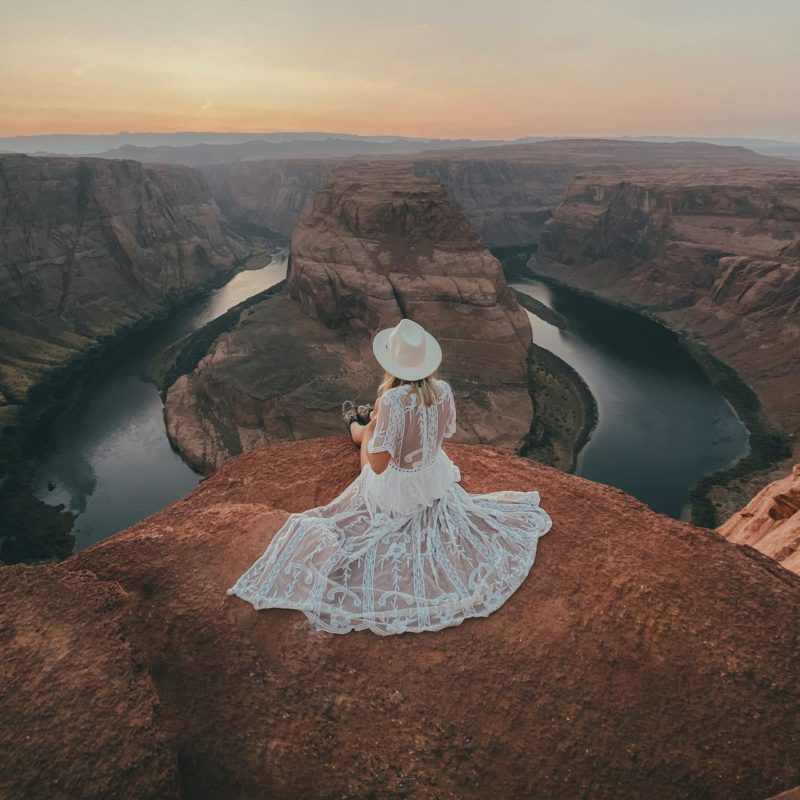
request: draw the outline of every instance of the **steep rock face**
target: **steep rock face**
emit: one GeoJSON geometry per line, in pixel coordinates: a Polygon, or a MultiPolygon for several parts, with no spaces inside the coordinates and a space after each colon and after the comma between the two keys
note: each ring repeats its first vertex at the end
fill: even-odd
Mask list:
{"type": "Polygon", "coordinates": [[[371,352],[371,334],[408,316],[429,329],[441,342],[445,356],[440,373],[452,382],[459,396],[459,440],[481,441],[516,449],[531,428],[532,408],[527,385],[526,357],[532,335],[526,315],[507,287],[501,268],[438,184],[417,177],[403,168],[370,167],[340,176],[316,195],[294,232],[286,296],[272,297],[250,310],[233,330],[220,338],[194,372],[177,380],[167,393],[166,418],[170,437],[191,464],[208,472],[232,455],[272,441],[321,435],[342,430],[338,410],[344,399],[372,400],[381,373],[371,352]]]}
{"type": "MultiPolygon", "coordinates": [[[[771,167],[757,168],[654,171],[619,176],[597,175],[576,178],[543,234],[534,270],[616,301],[654,311],[665,322],[711,350],[714,355],[733,368],[757,394],[769,424],[791,438],[795,461],[800,455],[800,407],[797,403],[797,376],[800,372],[800,169],[771,167]]],[[[729,498],[723,491],[716,500],[724,519],[753,494],[751,481],[739,481],[729,498]]],[[[785,473],[787,461],[775,468],[785,473]]]]}
{"type": "Polygon", "coordinates": [[[208,165],[200,168],[205,176],[215,199],[223,211],[230,219],[268,229],[289,238],[308,201],[331,177],[336,164],[335,160],[302,159],[298,160],[265,160],[208,165]]]}
{"type": "Polygon", "coordinates": [[[256,610],[224,592],[263,549],[289,514],[326,502],[340,492],[359,471],[355,449],[344,438],[290,443],[247,454],[231,462],[180,502],[55,567],[0,568],[3,680],[0,692],[0,792],[10,796],[65,797],[102,797],[253,798],[346,797],[485,798],[739,800],[770,797],[800,782],[797,625],[800,579],[749,548],[735,547],[718,535],[653,513],[624,493],[486,447],[449,446],[469,492],[537,489],[555,524],[541,542],[533,572],[496,614],[436,633],[379,638],[366,631],[341,636],[313,633],[299,611],[256,610]],[[178,771],[176,792],[164,750],[172,754],[178,771]],[[110,717],[120,724],[115,736],[109,730],[110,717]]]}
{"type": "MultiPolygon", "coordinates": [[[[727,264],[719,265],[719,259],[731,256],[794,263],[800,260],[800,170],[782,171],[743,168],[702,172],[694,169],[637,172],[624,175],[593,175],[576,178],[541,236],[540,255],[567,265],[586,265],[602,262],[604,269],[588,270],[599,287],[617,287],[619,293],[632,293],[631,300],[653,307],[693,303],[706,296],[727,264]]],[[[717,290],[714,302],[724,299],[717,290]]]]}
{"type": "Polygon", "coordinates": [[[445,157],[421,159],[412,164],[417,175],[441,182],[481,236],[491,246],[528,245],[537,241],[545,223],[562,198],[567,186],[579,167],[570,163],[543,163],[539,161],[525,161],[511,153],[507,159],[493,158],[449,158],[445,157]]]}
{"type": "Polygon", "coordinates": [[[556,140],[525,144],[471,149],[446,154],[429,153],[415,159],[413,166],[416,174],[441,181],[487,243],[492,246],[527,245],[537,243],[546,223],[562,199],[573,178],[584,171],[615,173],[631,168],[646,169],[657,167],[677,168],[691,163],[702,164],[724,163],[728,165],[753,164],[770,161],[744,148],[692,143],[662,144],[594,139],[556,140]]]}
{"type": "Polygon", "coordinates": [[[110,161],[88,158],[44,158],[13,155],[0,157],[0,317],[0,391],[7,416],[48,368],[64,364],[98,340],[121,330],[231,270],[253,252],[250,243],[229,231],[201,175],[185,167],[146,167],[133,161],[110,161]]]}
{"type": "Polygon", "coordinates": [[[788,569],[800,574],[800,465],[795,465],[790,475],[767,486],[758,493],[745,508],[730,517],[718,530],[732,542],[749,545],[775,559],[788,569]]]}

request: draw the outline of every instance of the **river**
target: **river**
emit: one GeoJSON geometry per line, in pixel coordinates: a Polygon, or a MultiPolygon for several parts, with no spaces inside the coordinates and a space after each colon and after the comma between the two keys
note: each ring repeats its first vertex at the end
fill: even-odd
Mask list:
{"type": "Polygon", "coordinates": [[[534,279],[512,282],[511,287],[532,297],[559,314],[567,322],[563,330],[528,311],[535,341],[573,367],[583,378],[597,401],[598,424],[578,457],[576,471],[578,475],[623,489],[659,512],[675,517],[685,516],[691,488],[703,477],[727,466],[749,452],[749,432],[728,401],[711,384],[706,375],[672,331],[639,314],[591,298],[558,285],[534,279]]]}
{"type": "Polygon", "coordinates": [[[62,504],[76,515],[73,530],[76,551],[101,540],[175,501],[193,488],[202,477],[184,463],[166,438],[163,416],[163,404],[157,387],[145,377],[152,361],[168,347],[251,296],[281,281],[286,275],[288,252],[280,251],[265,267],[239,272],[223,286],[145,330],[131,335],[122,353],[105,360],[91,382],[76,386],[66,407],[54,423],[55,445],[41,465],[36,494],[48,504],[62,504]]]}
{"type": "MultiPolygon", "coordinates": [[[[711,385],[703,372],[670,331],[646,318],[541,281],[527,280],[511,284],[565,317],[565,331],[529,313],[535,341],[569,363],[587,382],[598,403],[598,425],[578,458],[577,474],[622,488],[661,512],[680,517],[692,487],[702,476],[721,468],[747,453],[748,432],[726,400],[711,385]]],[[[263,268],[243,271],[203,299],[130,337],[123,350],[101,363],[92,380],[78,385],[55,423],[55,446],[42,464],[36,494],[50,504],[62,504],[76,515],[73,530],[76,551],[131,525],[189,492],[201,479],[171,447],[165,434],[161,396],[147,376],[149,366],[164,350],[245,299],[272,286],[286,277],[287,253],[282,252],[263,268]]]]}

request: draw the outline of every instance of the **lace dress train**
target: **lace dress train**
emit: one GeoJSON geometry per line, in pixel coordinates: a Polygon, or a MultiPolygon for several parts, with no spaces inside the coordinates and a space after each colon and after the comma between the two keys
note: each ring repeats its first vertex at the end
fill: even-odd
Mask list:
{"type": "Polygon", "coordinates": [[[439,380],[440,402],[422,407],[405,385],[384,393],[370,450],[391,453],[390,468],[377,475],[368,464],[342,493],[326,505],[290,516],[262,555],[228,591],[259,608],[289,608],[303,611],[315,628],[335,633],[366,629],[382,635],[436,630],[461,623],[465,618],[487,616],[500,607],[522,583],[534,562],[538,539],[551,528],[551,517],[539,506],[539,492],[502,491],[471,495],[461,487],[459,470],[441,448],[441,439],[455,432],[455,405],[450,385],[439,380]]]}

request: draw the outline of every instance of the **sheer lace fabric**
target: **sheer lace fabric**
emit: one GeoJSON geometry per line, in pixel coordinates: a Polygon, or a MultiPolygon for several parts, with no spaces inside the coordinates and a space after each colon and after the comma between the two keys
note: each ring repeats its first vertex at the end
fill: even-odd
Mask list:
{"type": "Polygon", "coordinates": [[[539,492],[502,491],[485,494],[468,494],[460,484],[460,471],[441,448],[442,439],[455,433],[456,415],[452,390],[446,382],[439,380],[440,400],[426,408],[405,385],[384,393],[369,450],[390,452],[390,467],[378,475],[367,464],[353,483],[329,504],[290,516],[263,554],[228,591],[250,602],[256,608],[289,608],[303,611],[316,628],[337,634],[366,628],[382,635],[436,630],[458,624],[468,617],[487,616],[501,606],[528,575],[535,558],[538,539],[551,528],[551,517],[539,506],[539,492]]]}

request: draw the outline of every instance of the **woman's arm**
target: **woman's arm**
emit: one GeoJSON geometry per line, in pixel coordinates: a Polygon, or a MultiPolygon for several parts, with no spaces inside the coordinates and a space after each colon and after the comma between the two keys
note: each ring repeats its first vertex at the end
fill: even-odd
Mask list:
{"type": "Polygon", "coordinates": [[[369,452],[369,443],[374,433],[377,422],[377,416],[374,416],[367,425],[365,430],[363,439],[364,445],[363,444],[367,459],[373,472],[380,474],[387,469],[391,460],[391,454],[386,451],[382,451],[375,453],[369,452]]]}

